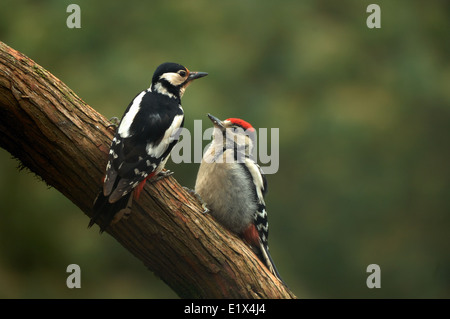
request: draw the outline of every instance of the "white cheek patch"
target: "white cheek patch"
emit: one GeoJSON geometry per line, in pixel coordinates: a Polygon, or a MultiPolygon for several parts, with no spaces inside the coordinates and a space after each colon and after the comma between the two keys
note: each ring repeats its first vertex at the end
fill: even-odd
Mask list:
{"type": "Polygon", "coordinates": [[[185,80],[185,78],[181,76],[177,73],[171,72],[167,72],[169,73],[165,73],[159,77],[161,78],[159,79],[164,79],[174,86],[178,86],[182,84],[185,80]]]}
{"type": "Polygon", "coordinates": [[[183,121],[184,115],[179,114],[175,116],[170,127],[166,130],[164,135],[161,141],[157,146],[152,143],[147,144],[146,149],[147,154],[150,156],[157,158],[161,157],[162,155],[167,149],[169,145],[174,140],[170,137],[174,135],[175,135],[180,127],[183,121]]]}
{"type": "Polygon", "coordinates": [[[140,105],[142,101],[144,94],[145,96],[146,91],[143,91],[134,99],[130,108],[123,118],[120,125],[118,129],[118,132],[121,138],[126,138],[131,136],[130,128],[133,122],[136,115],[140,109],[140,105]]]}

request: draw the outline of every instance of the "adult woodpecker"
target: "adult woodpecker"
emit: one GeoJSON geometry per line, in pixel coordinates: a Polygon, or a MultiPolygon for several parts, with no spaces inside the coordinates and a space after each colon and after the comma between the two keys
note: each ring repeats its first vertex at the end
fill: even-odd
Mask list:
{"type": "Polygon", "coordinates": [[[137,95],[131,102],[125,111],[111,144],[102,191],[98,194],[93,207],[94,213],[88,227],[97,222],[102,233],[110,223],[118,221],[124,214],[129,215],[133,196],[130,195],[134,192],[134,198],[137,200],[147,180],[172,174],[167,171],[162,171],[170,155],[171,150],[178,141],[179,131],[184,122],[184,113],[181,104],[181,99],[188,85],[194,80],[206,76],[206,72],[192,72],[182,65],[175,63],[163,63],[154,71],[151,86],[137,95]]]}
{"type": "Polygon", "coordinates": [[[260,259],[274,275],[282,281],[269,252],[268,241],[268,226],[267,213],[264,198],[267,191],[267,184],[265,176],[251,155],[256,135],[255,129],[247,122],[236,118],[232,118],[222,121],[208,113],[209,119],[214,123],[213,141],[205,152],[199,168],[195,186],[195,191],[200,197],[209,212],[223,225],[230,230],[239,235],[251,246],[260,259]]]}

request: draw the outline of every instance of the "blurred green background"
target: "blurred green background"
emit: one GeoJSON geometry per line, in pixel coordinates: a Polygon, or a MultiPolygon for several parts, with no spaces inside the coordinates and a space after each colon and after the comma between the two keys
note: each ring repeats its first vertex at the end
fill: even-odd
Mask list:
{"type": "MultiPolygon", "coordinates": [[[[153,70],[164,61],[180,62],[190,69],[209,72],[209,76],[193,84],[184,96],[185,126],[192,130],[194,119],[204,119],[203,128],[211,126],[205,115],[208,111],[221,118],[242,117],[258,128],[280,128],[280,170],[268,176],[269,192],[266,198],[270,221],[270,243],[272,255],[282,276],[297,296],[307,298],[450,298],[450,35],[450,1],[332,1],[237,1],[65,1],[32,1],[2,0],[0,7],[0,40],[29,56],[67,84],[85,101],[107,117],[120,116],[134,95],[149,86],[153,70]],[[81,6],[81,29],[68,29],[66,8],[71,2],[81,6]],[[381,29],[368,29],[366,8],[372,2],[381,6],[381,29]],[[368,289],[366,267],[374,263],[381,267],[381,289],[368,289]]],[[[31,174],[17,169],[19,163],[0,148],[0,298],[174,298],[176,294],[107,234],[99,236],[96,229],[87,230],[88,218],[67,199],[31,174]],[[81,266],[81,289],[68,289],[66,267],[73,263],[81,266]]],[[[169,161],[168,167],[182,185],[193,188],[198,164],[174,164],[169,161]]]]}

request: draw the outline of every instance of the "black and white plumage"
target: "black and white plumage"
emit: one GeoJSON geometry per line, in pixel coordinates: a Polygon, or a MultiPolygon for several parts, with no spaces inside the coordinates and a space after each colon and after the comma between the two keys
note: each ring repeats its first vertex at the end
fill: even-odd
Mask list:
{"type": "Polygon", "coordinates": [[[124,214],[129,214],[132,201],[132,192],[137,199],[147,180],[162,174],[163,169],[173,147],[178,142],[179,130],[184,124],[184,113],[181,104],[181,100],[186,88],[193,80],[208,75],[203,72],[191,72],[182,65],[174,63],[163,63],[155,70],[150,87],[137,95],[131,102],[125,111],[111,144],[102,191],[98,195],[94,203],[94,214],[89,224],[90,228],[95,222],[99,223],[101,233],[112,222],[118,221],[124,214]]]}
{"type": "Polygon", "coordinates": [[[267,182],[264,174],[252,156],[253,143],[256,132],[248,122],[236,118],[232,118],[222,121],[211,115],[207,114],[214,125],[213,141],[205,152],[198,173],[195,186],[195,191],[199,196],[210,213],[223,225],[230,230],[239,235],[252,247],[260,259],[275,276],[282,280],[269,253],[268,240],[268,234],[269,228],[264,197],[267,191],[267,182]]]}

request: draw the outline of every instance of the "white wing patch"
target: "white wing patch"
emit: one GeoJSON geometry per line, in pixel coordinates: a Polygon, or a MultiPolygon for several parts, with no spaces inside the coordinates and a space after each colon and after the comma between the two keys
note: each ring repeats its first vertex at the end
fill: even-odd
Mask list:
{"type": "Polygon", "coordinates": [[[134,99],[130,108],[123,118],[120,125],[118,129],[118,132],[121,138],[127,138],[131,136],[130,128],[133,122],[136,115],[140,109],[140,105],[142,101],[143,97],[147,92],[148,91],[143,91],[134,99]]]}
{"type": "Polygon", "coordinates": [[[180,114],[175,116],[170,126],[166,131],[159,144],[155,145],[152,143],[147,144],[146,149],[147,155],[157,158],[161,157],[167,149],[169,145],[173,140],[173,138],[170,138],[175,136],[183,121],[184,115],[180,114]]]}
{"type": "Polygon", "coordinates": [[[262,175],[261,174],[259,166],[252,160],[246,157],[245,162],[246,166],[251,174],[252,176],[253,181],[254,181],[258,198],[261,202],[262,203],[264,203],[264,198],[262,192],[264,188],[264,184],[262,175]]]}

